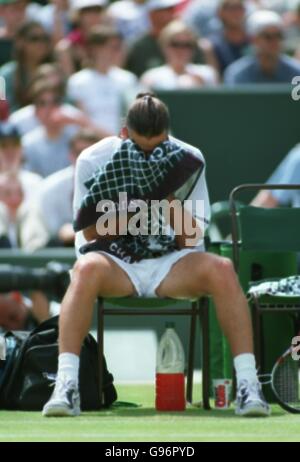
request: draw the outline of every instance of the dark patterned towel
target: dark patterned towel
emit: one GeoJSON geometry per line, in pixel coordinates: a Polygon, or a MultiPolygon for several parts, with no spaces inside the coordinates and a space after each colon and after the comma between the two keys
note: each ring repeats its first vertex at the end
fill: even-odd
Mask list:
{"type": "Polygon", "coordinates": [[[192,153],[185,150],[177,144],[168,140],[156,147],[151,154],[146,157],[137,145],[130,140],[126,140],[121,143],[120,148],[113,154],[111,160],[97,170],[94,174],[85,184],[88,190],[74,222],[74,230],[78,231],[96,223],[101,213],[96,212],[96,204],[102,200],[110,200],[118,205],[119,193],[127,193],[128,202],[133,199],[152,200],[162,200],[178,189],[197,171],[201,172],[204,166],[202,161],[192,153]]]}

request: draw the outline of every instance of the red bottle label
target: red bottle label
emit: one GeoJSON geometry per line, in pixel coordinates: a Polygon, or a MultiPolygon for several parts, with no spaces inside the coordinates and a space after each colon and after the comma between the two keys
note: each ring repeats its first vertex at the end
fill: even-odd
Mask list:
{"type": "Polygon", "coordinates": [[[185,387],[184,374],[182,373],[167,374],[161,373],[156,373],[156,409],[160,411],[181,411],[185,410],[186,403],[185,400],[185,387]]]}
{"type": "Polygon", "coordinates": [[[222,408],[226,406],[226,389],[224,385],[218,385],[218,386],[216,389],[216,393],[215,406],[221,408],[222,408]]]}
{"type": "MultiPolygon", "coordinates": [[[[2,100],[0,99],[0,121],[3,122],[7,120],[9,116],[9,106],[7,101],[6,100],[2,100]]],[[[0,96],[1,98],[1,90],[0,92],[0,96]]],[[[1,86],[1,82],[0,84],[1,86]]]]}

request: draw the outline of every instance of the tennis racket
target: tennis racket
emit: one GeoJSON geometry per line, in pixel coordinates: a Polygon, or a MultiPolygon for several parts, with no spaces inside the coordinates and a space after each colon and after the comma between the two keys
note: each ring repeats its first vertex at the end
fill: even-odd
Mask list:
{"type": "Polygon", "coordinates": [[[300,336],[297,346],[296,344],[287,349],[283,355],[278,358],[272,370],[271,374],[264,374],[259,376],[260,380],[262,384],[269,384],[271,387],[277,402],[283,409],[291,413],[300,413],[300,382],[299,378],[300,356],[300,336]]]}

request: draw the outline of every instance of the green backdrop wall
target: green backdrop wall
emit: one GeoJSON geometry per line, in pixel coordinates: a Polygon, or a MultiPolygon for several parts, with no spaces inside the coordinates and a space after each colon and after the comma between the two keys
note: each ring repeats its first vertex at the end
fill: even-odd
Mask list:
{"type": "Polygon", "coordinates": [[[207,161],[207,173],[208,185],[212,202],[226,199],[230,191],[235,185],[245,182],[264,182],[279,162],[296,143],[300,143],[300,101],[294,101],[291,96],[291,88],[284,86],[276,86],[270,87],[265,85],[258,87],[241,87],[234,90],[223,87],[216,89],[192,91],[168,92],[160,92],[159,95],[168,105],[171,113],[172,133],[183,140],[193,144],[201,149],[207,161]]]}

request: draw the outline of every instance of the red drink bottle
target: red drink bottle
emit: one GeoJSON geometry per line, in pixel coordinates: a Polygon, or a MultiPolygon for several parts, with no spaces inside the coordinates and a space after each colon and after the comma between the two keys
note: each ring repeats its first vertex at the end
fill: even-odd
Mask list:
{"type": "Polygon", "coordinates": [[[156,409],[160,411],[181,411],[185,410],[185,390],[184,367],[185,363],[184,358],[184,351],[180,340],[175,330],[173,323],[167,323],[165,332],[162,337],[159,344],[157,353],[156,376],[156,409]]]}

